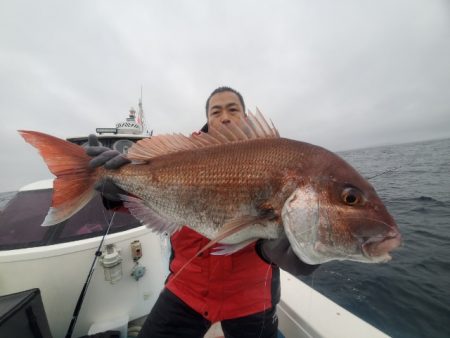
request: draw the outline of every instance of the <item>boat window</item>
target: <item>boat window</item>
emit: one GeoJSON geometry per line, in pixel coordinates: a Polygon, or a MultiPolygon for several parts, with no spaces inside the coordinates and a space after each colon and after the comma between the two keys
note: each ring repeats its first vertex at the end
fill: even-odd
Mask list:
{"type": "Polygon", "coordinates": [[[12,191],[14,192],[4,192],[0,193],[0,213],[3,211],[8,204],[11,199],[17,194],[17,191],[12,191]]]}
{"type": "Polygon", "coordinates": [[[51,200],[51,189],[41,190],[25,191],[17,193],[8,203],[0,215],[0,249],[6,249],[23,248],[23,247],[44,245],[49,233],[50,227],[40,227],[50,206],[51,200]]]}
{"type": "MultiPolygon", "coordinates": [[[[80,239],[98,236],[102,236],[106,230],[114,212],[110,210],[105,209],[100,195],[97,195],[83,209],[66,221],[60,232],[54,242],[65,242],[80,239]]],[[[111,225],[110,233],[113,233],[140,226],[140,223],[125,210],[123,211],[116,211],[111,225]]]]}
{"type": "MultiPolygon", "coordinates": [[[[43,227],[41,225],[50,207],[52,191],[51,189],[18,192],[8,203],[0,214],[0,250],[7,250],[47,245],[89,238],[103,235],[106,230],[108,225],[108,221],[114,212],[105,209],[100,196],[96,196],[82,209],[69,219],[55,226],[43,227]]],[[[110,233],[118,232],[140,226],[139,222],[127,212],[116,212],[114,218],[110,233]]]]}

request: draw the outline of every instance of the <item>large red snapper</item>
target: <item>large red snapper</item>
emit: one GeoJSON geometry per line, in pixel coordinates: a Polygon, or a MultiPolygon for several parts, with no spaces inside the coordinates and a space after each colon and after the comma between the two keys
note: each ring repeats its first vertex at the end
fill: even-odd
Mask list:
{"type": "Polygon", "coordinates": [[[317,146],[280,137],[274,127],[269,126],[262,116],[250,114],[241,127],[232,124],[210,133],[190,136],[176,135],[162,135],[142,140],[132,147],[128,155],[134,162],[118,170],[90,169],[87,164],[91,159],[80,146],[39,132],[20,131],[25,140],[39,149],[50,170],[55,176],[52,206],[43,225],[52,225],[62,222],[80,210],[95,195],[94,185],[98,180],[111,179],[117,185],[135,197],[123,196],[125,204],[133,215],[155,231],[172,233],[184,224],[216,242],[225,244],[218,254],[230,253],[259,238],[278,238],[284,229],[295,253],[306,263],[317,264],[332,260],[351,260],[365,262],[382,262],[390,259],[389,252],[400,244],[400,236],[397,226],[373,188],[357,171],[335,154],[317,146]]]}

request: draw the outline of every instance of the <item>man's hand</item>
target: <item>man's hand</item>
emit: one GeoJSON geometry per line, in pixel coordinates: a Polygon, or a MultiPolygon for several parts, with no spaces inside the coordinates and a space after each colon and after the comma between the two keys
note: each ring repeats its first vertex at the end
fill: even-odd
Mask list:
{"type": "Polygon", "coordinates": [[[86,154],[94,158],[90,161],[89,165],[92,169],[103,165],[107,169],[118,169],[122,166],[131,162],[131,161],[118,151],[111,149],[107,147],[100,146],[96,135],[90,134],[88,137],[88,143],[89,145],[86,149],[86,154]]]}
{"type": "Polygon", "coordinates": [[[290,273],[295,276],[306,275],[310,274],[320,265],[310,265],[305,263],[298,258],[292,249],[288,239],[283,231],[283,235],[279,238],[274,240],[261,240],[259,244],[260,251],[264,259],[279,266],[282,269],[290,273]]]}
{"type": "MultiPolygon", "coordinates": [[[[122,166],[132,162],[119,152],[106,147],[100,146],[96,135],[91,134],[88,138],[88,146],[86,149],[86,154],[94,158],[89,163],[90,168],[95,168],[103,166],[107,169],[118,169],[122,166]]],[[[127,194],[126,192],[118,187],[109,179],[105,179],[95,184],[95,189],[101,193],[106,200],[113,201],[120,201],[119,194],[127,194]]]]}

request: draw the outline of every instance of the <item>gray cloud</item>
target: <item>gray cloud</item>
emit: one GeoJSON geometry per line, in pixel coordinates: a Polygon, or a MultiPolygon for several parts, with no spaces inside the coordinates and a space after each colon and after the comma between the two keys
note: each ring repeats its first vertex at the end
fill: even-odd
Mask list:
{"type": "Polygon", "coordinates": [[[13,190],[35,179],[49,177],[48,172],[36,152],[18,137],[16,129],[32,129],[63,137],[91,133],[97,126],[110,126],[124,118],[128,108],[137,103],[141,83],[144,88],[144,106],[150,126],[156,133],[177,132],[189,133],[204,124],[204,103],[210,92],[219,85],[231,85],[242,92],[250,109],[257,105],[274,122],[283,136],[310,142],[335,150],[437,138],[450,137],[450,68],[450,7],[447,1],[390,0],[368,1],[229,1],[225,2],[197,1],[87,1],[65,2],[45,0],[40,2],[18,1],[3,1],[0,5],[0,94],[2,173],[0,191],[13,190]]]}

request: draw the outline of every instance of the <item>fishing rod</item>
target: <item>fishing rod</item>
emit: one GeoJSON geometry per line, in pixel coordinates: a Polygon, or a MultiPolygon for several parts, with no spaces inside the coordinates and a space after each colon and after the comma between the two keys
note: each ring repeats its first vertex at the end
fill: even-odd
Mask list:
{"type": "Polygon", "coordinates": [[[108,222],[108,226],[105,232],[95,253],[95,256],[86,280],[82,290],[80,294],[75,308],[73,314],[68,330],[66,334],[65,338],[71,338],[73,333],[74,328],[86,293],[92,277],[98,257],[102,255],[101,249],[104,241],[113,223],[113,220],[116,213],[114,212],[112,216],[110,221],[108,222]]]}
{"type": "Polygon", "coordinates": [[[379,176],[393,172],[403,167],[401,166],[396,166],[398,167],[391,168],[386,170],[382,172],[366,178],[368,180],[370,180],[376,177],[380,177],[379,176]]]}

